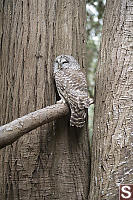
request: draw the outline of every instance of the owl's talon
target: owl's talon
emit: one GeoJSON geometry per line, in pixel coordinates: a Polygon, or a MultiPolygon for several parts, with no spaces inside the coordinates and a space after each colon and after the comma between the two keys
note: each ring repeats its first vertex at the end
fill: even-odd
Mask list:
{"type": "Polygon", "coordinates": [[[58,101],[57,100],[56,104],[65,104],[65,103],[62,99],[58,101]]]}

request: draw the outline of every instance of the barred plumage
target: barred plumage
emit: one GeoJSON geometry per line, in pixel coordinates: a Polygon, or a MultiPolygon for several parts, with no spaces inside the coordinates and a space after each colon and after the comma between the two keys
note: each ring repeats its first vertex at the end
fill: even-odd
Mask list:
{"type": "Polygon", "coordinates": [[[55,59],[54,66],[54,76],[56,84],[57,89],[60,96],[63,101],[64,102],[68,103],[69,106],[71,111],[70,125],[73,126],[79,127],[83,127],[85,122],[86,116],[86,110],[92,102],[92,101],[88,96],[87,84],[85,76],[83,72],[81,71],[80,66],[76,60],[72,56],[68,55],[60,55],[55,59]]]}

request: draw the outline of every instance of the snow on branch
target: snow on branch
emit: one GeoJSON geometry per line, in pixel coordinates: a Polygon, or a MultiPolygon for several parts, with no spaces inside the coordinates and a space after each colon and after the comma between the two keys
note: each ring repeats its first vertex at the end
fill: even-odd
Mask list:
{"type": "Polygon", "coordinates": [[[25,134],[38,127],[42,125],[57,119],[62,117],[63,116],[68,115],[69,111],[69,109],[67,105],[65,104],[60,104],[62,103],[58,104],[52,105],[42,109],[36,111],[28,114],[11,122],[0,127],[0,149],[1,149],[6,146],[9,145],[25,134]]]}

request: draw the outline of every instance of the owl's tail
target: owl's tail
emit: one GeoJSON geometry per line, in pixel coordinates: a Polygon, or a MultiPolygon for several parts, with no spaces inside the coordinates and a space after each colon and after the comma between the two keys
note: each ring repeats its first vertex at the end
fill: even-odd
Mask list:
{"type": "Polygon", "coordinates": [[[71,111],[70,126],[75,126],[80,128],[84,126],[86,120],[87,108],[93,103],[93,99],[87,98],[85,98],[85,100],[84,98],[82,102],[81,99],[77,105],[71,104],[71,108],[70,106],[71,111]]]}
{"type": "Polygon", "coordinates": [[[75,109],[71,109],[71,115],[70,122],[70,126],[75,126],[80,128],[84,126],[86,117],[86,110],[85,109],[76,111],[75,109]]]}

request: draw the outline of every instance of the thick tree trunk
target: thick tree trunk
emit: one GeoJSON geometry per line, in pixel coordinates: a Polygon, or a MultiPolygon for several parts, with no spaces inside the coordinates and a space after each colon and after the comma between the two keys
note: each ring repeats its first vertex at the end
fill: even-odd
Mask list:
{"type": "Polygon", "coordinates": [[[133,61],[133,0],[121,0],[113,1],[107,0],[104,20],[103,33],[99,62],[96,77],[96,102],[94,122],[94,131],[92,153],[92,171],[91,178],[90,199],[93,200],[108,200],[114,200],[118,199],[119,184],[124,183],[133,183],[133,159],[132,155],[133,149],[133,140],[131,139],[133,132],[133,61]]]}
{"type": "MultiPolygon", "coordinates": [[[[55,103],[55,89],[52,73],[53,69],[53,61],[57,55],[63,54],[70,54],[77,58],[82,67],[85,67],[85,1],[75,0],[49,0],[41,1],[17,0],[13,1],[1,0],[0,5],[0,31],[0,72],[1,76],[0,107],[1,125],[9,122],[28,113],[55,103]]],[[[59,199],[63,200],[74,199],[74,200],[87,199],[88,194],[89,172],[89,149],[87,128],[79,130],[73,128],[69,128],[68,123],[68,117],[53,123],[49,123],[37,129],[31,134],[25,135],[12,145],[0,151],[0,199],[5,200],[9,199],[13,200],[42,199],[59,199]]]]}

